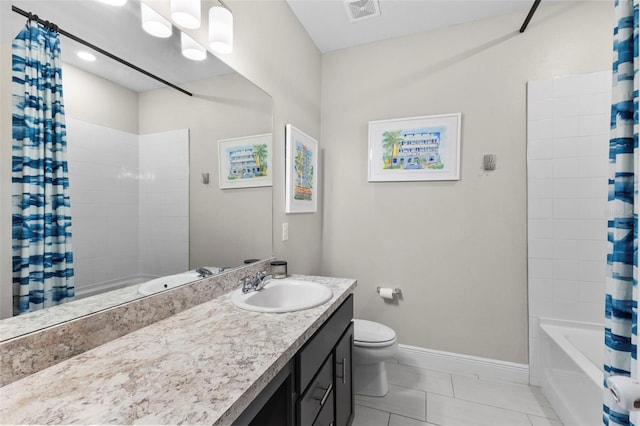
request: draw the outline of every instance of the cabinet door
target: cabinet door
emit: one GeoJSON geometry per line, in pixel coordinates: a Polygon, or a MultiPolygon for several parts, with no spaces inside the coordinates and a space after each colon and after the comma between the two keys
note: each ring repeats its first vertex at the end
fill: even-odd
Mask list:
{"type": "Polygon", "coordinates": [[[353,419],[354,407],[352,369],[353,326],[352,322],[339,341],[335,348],[335,426],[342,426],[350,425],[353,419]]]}
{"type": "Polygon", "coordinates": [[[263,426],[267,425],[288,426],[293,426],[295,418],[295,402],[296,394],[294,390],[294,364],[292,360],[282,369],[234,422],[232,426],[245,426],[250,425],[263,426]]]}

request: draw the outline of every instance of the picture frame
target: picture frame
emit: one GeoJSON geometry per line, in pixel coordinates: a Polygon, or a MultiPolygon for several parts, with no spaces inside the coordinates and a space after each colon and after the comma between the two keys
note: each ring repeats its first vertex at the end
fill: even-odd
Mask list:
{"type": "Polygon", "coordinates": [[[273,165],[272,133],[218,140],[219,189],[232,189],[254,187],[272,186],[273,165]]]}
{"type": "Polygon", "coordinates": [[[318,160],[319,154],[317,141],[291,124],[287,124],[285,130],[286,143],[285,148],[285,180],[286,194],[285,213],[312,213],[317,211],[318,189],[318,160]]]}
{"type": "Polygon", "coordinates": [[[440,181],[460,179],[460,157],[461,113],[448,114],[373,121],[369,121],[368,170],[368,182],[403,181],[440,181]]]}

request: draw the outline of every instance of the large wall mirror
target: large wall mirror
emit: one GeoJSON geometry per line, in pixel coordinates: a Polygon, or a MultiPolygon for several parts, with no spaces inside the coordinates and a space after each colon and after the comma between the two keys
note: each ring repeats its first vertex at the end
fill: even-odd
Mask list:
{"type": "MultiPolygon", "coordinates": [[[[52,22],[63,29],[190,92],[192,97],[180,92],[62,36],[61,41],[68,147],[76,300],[46,309],[53,325],[57,320],[56,310],[67,315],[75,305],[82,314],[142,296],[136,289],[143,282],[204,267],[215,273],[242,266],[247,259],[266,259],[272,256],[272,191],[270,186],[252,186],[222,190],[219,185],[219,141],[272,134],[272,97],[209,53],[204,61],[193,61],[181,56],[180,30],[174,26],[172,36],[165,39],[152,37],[141,29],[140,0],[130,0],[122,7],[111,6],[98,1],[15,0],[2,3],[2,49],[11,49],[11,40],[25,24],[26,18],[10,10],[12,5],[52,22]],[[87,62],[77,57],[78,51],[88,51],[96,56],[96,61],[87,62]]],[[[45,316],[40,310],[4,320],[30,322],[30,316],[45,316]]],[[[3,300],[1,318],[11,317],[10,305],[3,300]]],[[[11,294],[11,283],[2,282],[2,298],[11,294]]],[[[202,1],[202,17],[215,2],[202,1]]],[[[11,64],[2,62],[2,74],[10,73],[11,64]]],[[[27,325],[20,333],[34,331],[27,325]]],[[[2,194],[3,202],[10,202],[6,194],[2,194]]],[[[11,246],[11,241],[6,239],[0,243],[11,246]]],[[[12,124],[3,117],[3,126],[12,124]]]]}

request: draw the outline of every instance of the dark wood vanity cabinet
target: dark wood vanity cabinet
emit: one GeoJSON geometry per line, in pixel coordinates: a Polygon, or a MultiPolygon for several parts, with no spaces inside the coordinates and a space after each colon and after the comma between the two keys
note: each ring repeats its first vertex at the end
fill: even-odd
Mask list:
{"type": "Polygon", "coordinates": [[[353,420],[354,404],[352,377],[353,319],[353,294],[349,296],[343,303],[297,353],[292,361],[282,370],[234,423],[235,425],[312,426],[350,426],[353,420]]]}
{"type": "Polygon", "coordinates": [[[343,335],[335,348],[335,426],[341,426],[350,425],[353,419],[354,407],[354,399],[352,373],[352,353],[354,334],[353,329],[354,325],[351,322],[348,328],[343,335]]]}
{"type": "Polygon", "coordinates": [[[296,389],[299,395],[296,407],[296,424],[303,426],[311,425],[316,426],[345,426],[350,425],[353,419],[352,355],[353,339],[353,295],[350,295],[343,303],[296,355],[296,389]]]}

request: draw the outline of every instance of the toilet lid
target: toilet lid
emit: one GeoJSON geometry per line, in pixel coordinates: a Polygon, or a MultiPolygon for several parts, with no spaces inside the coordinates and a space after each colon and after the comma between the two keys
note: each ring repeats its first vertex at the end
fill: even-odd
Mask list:
{"type": "Polygon", "coordinates": [[[371,321],[358,319],[354,319],[354,342],[371,343],[381,343],[393,341],[396,337],[396,334],[394,330],[382,324],[371,321]]]}

